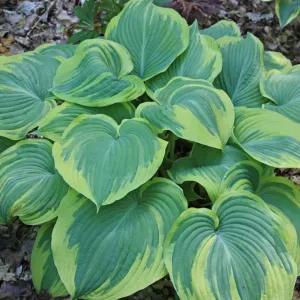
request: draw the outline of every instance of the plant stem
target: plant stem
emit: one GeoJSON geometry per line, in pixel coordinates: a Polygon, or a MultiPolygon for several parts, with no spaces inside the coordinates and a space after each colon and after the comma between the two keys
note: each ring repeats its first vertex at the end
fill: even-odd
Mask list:
{"type": "Polygon", "coordinates": [[[164,167],[162,165],[161,168],[159,170],[161,174],[164,178],[169,178],[168,174],[164,167]]]}
{"type": "Polygon", "coordinates": [[[168,141],[169,139],[169,146],[170,146],[169,148],[170,160],[174,161],[175,159],[175,146],[177,137],[171,132],[170,131],[170,135],[168,141]]]}

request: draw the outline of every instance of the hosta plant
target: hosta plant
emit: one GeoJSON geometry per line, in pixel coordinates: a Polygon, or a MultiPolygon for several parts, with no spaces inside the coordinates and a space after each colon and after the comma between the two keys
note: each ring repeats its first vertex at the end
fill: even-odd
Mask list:
{"type": "MultiPolygon", "coordinates": [[[[275,0],[275,8],[276,14],[279,19],[281,27],[283,27],[287,25],[296,18],[297,18],[300,13],[300,0],[275,0]]],[[[264,0],[262,1],[269,2],[273,0],[271,0],[264,0]]]]}
{"type": "Polygon", "coordinates": [[[300,271],[300,191],[294,184],[285,178],[274,176],[274,168],[300,168],[300,69],[279,53],[265,52],[262,43],[250,33],[243,38],[236,23],[224,21],[200,32],[196,23],[190,26],[173,10],[156,6],[148,0],[130,0],[119,14],[109,23],[103,39],[89,39],[78,45],[46,45],[28,53],[0,59],[0,223],[10,223],[16,218],[29,225],[41,225],[32,254],[32,276],[36,291],[46,290],[55,297],[69,294],[75,299],[120,299],[145,288],[168,274],[181,300],[280,300],[291,299],[296,278],[300,271]]]}

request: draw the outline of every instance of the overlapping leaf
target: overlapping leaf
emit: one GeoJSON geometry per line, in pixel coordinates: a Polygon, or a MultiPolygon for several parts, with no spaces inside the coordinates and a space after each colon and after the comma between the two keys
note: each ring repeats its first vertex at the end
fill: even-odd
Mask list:
{"type": "Polygon", "coordinates": [[[133,105],[129,103],[119,103],[111,105],[106,107],[100,108],[91,108],[65,102],[61,105],[52,110],[39,125],[39,129],[33,132],[35,134],[41,135],[54,141],[59,141],[64,131],[72,121],[82,114],[94,115],[97,114],[104,114],[112,117],[119,125],[123,119],[130,119],[134,117],[134,113],[135,109],[133,105]]]}
{"type": "Polygon", "coordinates": [[[292,121],[276,112],[264,109],[258,109],[240,108],[236,110],[236,115],[235,126],[233,132],[233,136],[236,142],[251,156],[257,160],[267,165],[279,168],[300,168],[300,125],[292,121]]]}
{"type": "Polygon", "coordinates": [[[195,181],[202,185],[207,191],[211,201],[215,201],[219,195],[219,191],[222,180],[227,171],[237,162],[247,160],[248,156],[240,149],[231,145],[226,145],[223,151],[198,144],[195,144],[191,152],[189,157],[177,159],[169,173],[169,175],[172,180],[180,184],[187,181],[195,181]]]}
{"type": "MultiPolygon", "coordinates": [[[[280,177],[263,177],[258,188],[256,193],[269,205],[272,210],[276,213],[284,220],[285,216],[294,227],[295,233],[295,239],[286,240],[285,242],[292,243],[295,241],[297,242],[296,248],[294,254],[294,256],[298,266],[298,276],[300,273],[300,217],[299,219],[300,211],[300,194],[299,190],[291,181],[286,178],[280,177]]],[[[288,222],[285,221],[286,226],[289,226],[288,222]]],[[[291,249],[293,250],[293,245],[290,245],[291,249]]]]}
{"type": "Polygon", "coordinates": [[[87,40],[81,43],[76,49],[74,56],[64,61],[58,69],[54,81],[54,87],[50,90],[59,98],[71,102],[86,106],[101,107],[120,102],[127,102],[136,98],[144,93],[145,87],[141,79],[133,75],[128,75],[133,69],[131,58],[127,50],[119,44],[101,39],[95,39],[93,40],[87,40]]]}
{"type": "Polygon", "coordinates": [[[82,115],[74,120],[67,128],[64,133],[60,142],[54,143],[53,153],[55,160],[55,164],[60,173],[68,184],[82,194],[94,202],[98,208],[103,204],[109,204],[124,197],[127,193],[135,189],[148,180],[153,176],[161,164],[164,157],[165,149],[167,143],[157,137],[147,121],[140,119],[125,120],[120,126],[110,117],[103,115],[82,115]]]}
{"type": "Polygon", "coordinates": [[[240,37],[241,35],[240,30],[238,26],[235,22],[228,20],[222,20],[206,29],[204,29],[200,31],[201,34],[210,36],[216,40],[223,37],[227,36],[240,37]]]}
{"type": "Polygon", "coordinates": [[[229,138],[232,128],[234,120],[234,110],[231,102],[228,96],[223,91],[215,89],[208,81],[202,80],[190,79],[182,77],[176,77],[169,82],[167,86],[155,92],[154,96],[156,103],[151,102],[147,102],[140,105],[137,110],[137,115],[146,119],[161,132],[165,130],[170,130],[179,137],[216,148],[223,149],[229,138]]]}
{"type": "Polygon", "coordinates": [[[264,75],[263,53],[263,44],[255,37],[249,33],[245,39],[241,37],[223,37],[217,41],[221,51],[223,60],[223,64],[222,71],[213,83],[218,88],[223,89],[230,97],[235,107],[237,106],[256,107],[261,107],[265,101],[262,95],[261,96],[259,85],[261,80],[264,75]]]}
{"type": "Polygon", "coordinates": [[[52,243],[54,258],[59,274],[67,289],[73,298],[107,300],[120,299],[150,285],[167,274],[163,260],[163,245],[165,238],[173,223],[187,207],[187,203],[180,188],[167,179],[155,178],[115,203],[102,207],[97,214],[96,209],[92,202],[73,191],[66,198],[61,207],[59,216],[53,232],[52,243]]]}
{"type": "Polygon", "coordinates": [[[165,86],[172,78],[179,76],[195,79],[203,79],[212,82],[220,72],[222,67],[222,59],[220,51],[215,41],[210,37],[199,34],[198,25],[197,20],[190,28],[190,42],[187,50],[176,59],[167,70],[167,71],[160,74],[146,82],[147,92],[150,96],[157,90],[165,86]]]}
{"type": "Polygon", "coordinates": [[[58,57],[69,58],[73,56],[75,52],[76,48],[76,46],[68,44],[44,44],[35,49],[35,52],[37,52],[43,55],[45,55],[53,58],[54,57],[58,57]]]}
{"type": "Polygon", "coordinates": [[[178,218],[167,237],[165,245],[164,258],[174,286],[181,300],[234,299],[271,299],[276,300],[291,299],[297,274],[297,268],[293,258],[289,253],[282,239],[289,239],[290,235],[284,224],[267,206],[260,198],[247,192],[234,192],[223,195],[214,205],[212,211],[205,209],[189,209],[178,218]]]}
{"type": "Polygon", "coordinates": [[[275,69],[281,71],[286,71],[292,68],[292,64],[290,60],[285,57],[282,53],[273,51],[268,51],[264,52],[264,64],[267,71],[269,71],[275,69]]]}
{"type": "Polygon", "coordinates": [[[285,72],[281,72],[274,70],[269,72],[267,76],[261,83],[261,90],[263,95],[271,100],[274,103],[269,103],[264,106],[264,108],[275,111],[287,117],[296,123],[300,123],[300,66],[296,66],[285,72]]]}
{"type": "Polygon", "coordinates": [[[62,198],[64,197],[69,188],[55,168],[53,158],[51,154],[52,148],[51,143],[45,140],[25,140],[18,143],[8,149],[0,155],[0,216],[6,222],[11,221],[13,217],[19,217],[25,223],[31,225],[40,224],[48,221],[56,217],[58,207],[62,198]]]}
{"type": "Polygon", "coordinates": [[[69,294],[60,279],[58,272],[54,263],[52,250],[51,247],[51,240],[52,232],[54,227],[54,223],[50,222],[42,225],[38,232],[35,242],[31,257],[31,263],[32,279],[35,289],[39,293],[43,290],[47,291],[54,297],[65,296],[69,294]]]}
{"type": "Polygon", "coordinates": [[[261,180],[264,174],[264,170],[263,166],[259,163],[255,161],[250,161],[246,161],[238,162],[229,169],[226,173],[223,179],[220,190],[220,194],[221,194],[227,191],[247,191],[256,194],[258,188],[261,180]]]}
{"type": "Polygon", "coordinates": [[[34,128],[38,122],[44,118],[50,110],[56,106],[56,104],[48,90],[51,88],[56,70],[60,63],[58,60],[36,53],[29,53],[12,57],[0,61],[0,135],[13,140],[19,140],[25,137],[28,131],[34,128]]]}
{"type": "Polygon", "coordinates": [[[259,163],[252,161],[237,162],[225,175],[220,190],[220,194],[230,191],[248,191],[257,195],[267,203],[270,207],[285,223],[286,227],[290,227],[289,230],[292,236],[290,240],[285,240],[298,265],[298,274],[300,271],[300,220],[299,216],[300,212],[300,193],[296,186],[292,182],[285,178],[272,176],[265,172],[264,167],[259,163]]]}
{"type": "Polygon", "coordinates": [[[107,28],[105,35],[107,39],[112,40],[124,46],[130,52],[134,66],[133,74],[137,75],[144,80],[148,80],[158,74],[165,71],[178,56],[188,47],[189,41],[189,29],[185,20],[174,10],[167,8],[162,8],[154,5],[151,1],[145,0],[132,0],[127,3],[122,11],[119,15],[112,19],[107,28]]]}

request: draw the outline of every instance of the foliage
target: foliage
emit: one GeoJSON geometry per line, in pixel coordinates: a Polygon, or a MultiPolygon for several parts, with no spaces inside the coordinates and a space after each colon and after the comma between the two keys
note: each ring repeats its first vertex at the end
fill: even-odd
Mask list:
{"type": "Polygon", "coordinates": [[[17,216],[28,225],[42,224],[32,254],[33,283],[38,292],[46,288],[54,297],[69,294],[75,299],[119,299],[130,295],[169,274],[179,297],[186,300],[231,299],[291,299],[296,277],[300,272],[300,191],[293,183],[284,178],[274,176],[274,168],[300,168],[300,107],[299,66],[294,66],[282,54],[264,51],[262,43],[250,33],[244,39],[235,23],[223,20],[206,30],[199,31],[197,23],[190,26],[173,10],[156,6],[147,0],[131,0],[108,25],[103,39],[88,39],[77,45],[46,45],[27,53],[0,59],[0,223],[11,223],[17,216]]]}
{"type": "MultiPolygon", "coordinates": [[[[300,0],[275,0],[275,5],[276,15],[278,16],[280,23],[281,27],[283,27],[287,25],[297,17],[300,13],[300,0]]],[[[264,0],[262,1],[269,2],[273,0],[271,0],[264,0]]]]}
{"type": "MultiPolygon", "coordinates": [[[[78,31],[72,35],[69,40],[69,43],[77,43],[83,41],[87,39],[91,39],[96,38],[104,34],[108,24],[112,18],[119,14],[128,0],[84,0],[82,7],[79,6],[74,8],[75,14],[79,19],[79,22],[72,27],[78,31]]],[[[154,4],[159,5],[165,5],[173,0],[153,0],[154,4]]]]}
{"type": "Polygon", "coordinates": [[[275,0],[275,5],[276,13],[280,21],[280,25],[283,27],[290,23],[293,20],[300,14],[300,0],[275,0]]]}

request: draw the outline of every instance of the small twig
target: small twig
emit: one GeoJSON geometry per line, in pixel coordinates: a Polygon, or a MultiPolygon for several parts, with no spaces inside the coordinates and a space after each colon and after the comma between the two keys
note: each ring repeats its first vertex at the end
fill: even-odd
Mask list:
{"type": "Polygon", "coordinates": [[[49,6],[45,12],[45,13],[41,15],[37,21],[29,31],[26,36],[26,37],[30,37],[29,36],[33,30],[39,23],[41,20],[43,16],[43,15],[48,14],[51,9],[56,3],[57,0],[54,0],[52,4],[50,5],[49,6]]]}

